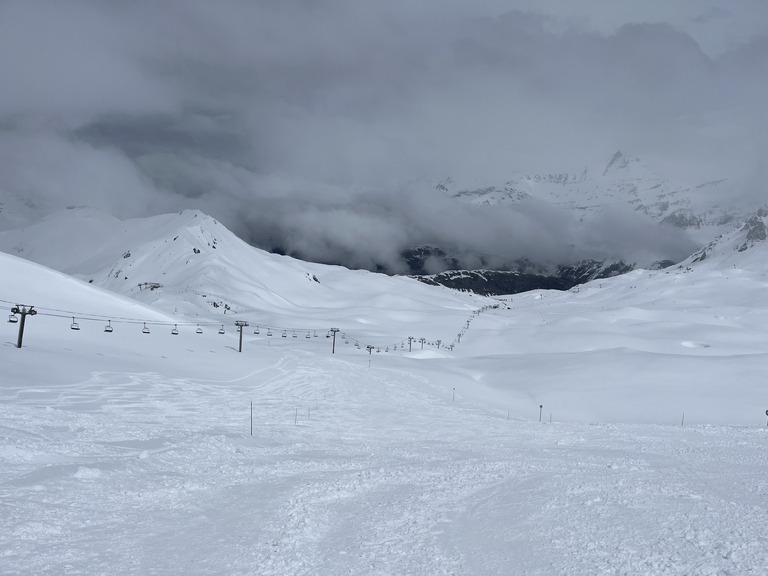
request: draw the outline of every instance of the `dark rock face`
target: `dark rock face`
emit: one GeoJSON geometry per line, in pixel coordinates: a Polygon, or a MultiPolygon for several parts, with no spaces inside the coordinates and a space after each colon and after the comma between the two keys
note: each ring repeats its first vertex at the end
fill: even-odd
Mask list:
{"type": "Polygon", "coordinates": [[[748,220],[744,228],[747,232],[746,240],[749,242],[756,242],[765,240],[768,235],[767,233],[766,226],[762,219],[758,216],[754,216],[748,220]]]}
{"type": "MultiPolygon", "coordinates": [[[[558,265],[552,270],[523,259],[508,263],[503,268],[463,270],[459,268],[459,261],[441,248],[432,246],[422,246],[404,251],[402,255],[410,269],[410,276],[427,284],[443,286],[463,291],[469,291],[482,295],[496,295],[513,294],[538,289],[567,290],[575,286],[595,279],[606,278],[626,273],[634,269],[634,264],[628,264],[622,261],[607,261],[585,260],[574,265],[558,265]],[[430,269],[437,267],[443,271],[430,275],[430,269]]],[[[658,267],[665,267],[672,262],[659,262],[658,267]]]]}
{"type": "Polygon", "coordinates": [[[527,262],[520,262],[517,270],[450,270],[431,275],[413,274],[412,277],[428,284],[442,286],[463,291],[469,291],[485,296],[512,294],[538,289],[567,290],[577,285],[591,280],[611,277],[634,270],[634,265],[627,264],[622,261],[612,262],[587,260],[575,265],[558,265],[553,273],[535,273],[527,262]]]}
{"type": "Polygon", "coordinates": [[[661,224],[668,224],[681,229],[697,229],[701,228],[702,222],[698,216],[694,215],[692,211],[688,210],[677,210],[662,219],[661,224]]]}
{"type": "Polygon", "coordinates": [[[634,265],[627,264],[622,261],[608,263],[604,261],[585,260],[576,265],[560,266],[556,266],[557,277],[565,279],[569,281],[574,285],[584,283],[595,279],[611,277],[626,273],[634,269],[634,265]]]}
{"type": "Polygon", "coordinates": [[[430,274],[430,263],[433,263],[444,270],[455,270],[460,267],[459,263],[456,259],[451,257],[442,249],[438,247],[428,246],[422,246],[403,251],[401,254],[405,262],[408,266],[411,274],[416,275],[426,275],[430,274]]]}
{"type": "Polygon", "coordinates": [[[746,233],[746,238],[744,243],[738,247],[738,251],[742,252],[753,246],[757,243],[766,240],[768,237],[768,229],[763,219],[768,212],[764,209],[761,208],[756,215],[751,217],[745,224],[741,230],[746,233]]]}
{"type": "Polygon", "coordinates": [[[518,293],[538,289],[568,290],[576,284],[572,281],[554,276],[548,276],[522,273],[513,271],[481,270],[465,271],[448,271],[433,275],[412,277],[427,284],[446,287],[463,291],[468,291],[487,296],[518,293]]]}

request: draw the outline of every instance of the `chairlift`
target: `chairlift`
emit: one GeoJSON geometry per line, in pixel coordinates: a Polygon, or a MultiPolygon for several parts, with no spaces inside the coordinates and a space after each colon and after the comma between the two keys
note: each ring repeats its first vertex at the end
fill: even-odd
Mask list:
{"type": "Polygon", "coordinates": [[[254,334],[258,335],[259,333],[260,335],[260,331],[258,326],[257,325],[254,331],[254,334]]]}
{"type": "Polygon", "coordinates": [[[8,322],[11,323],[17,323],[18,321],[18,317],[14,314],[13,313],[9,315],[8,322]]]}
{"type": "Polygon", "coordinates": [[[389,352],[389,348],[388,345],[385,349],[385,352],[389,352]]]}
{"type": "Polygon", "coordinates": [[[171,330],[171,334],[174,335],[178,335],[179,333],[178,328],[177,330],[177,325],[175,324],[173,329],[171,330]]]}
{"type": "Polygon", "coordinates": [[[380,353],[381,351],[380,347],[377,347],[376,350],[377,353],[380,353]]]}
{"type": "Polygon", "coordinates": [[[282,337],[285,338],[287,338],[287,331],[284,330],[282,333],[282,337]]]}
{"type": "Polygon", "coordinates": [[[314,331],[313,333],[313,337],[318,337],[317,331],[314,331]]]}
{"type": "Polygon", "coordinates": [[[222,335],[225,334],[224,326],[222,324],[221,327],[219,331],[217,332],[222,335]]]}
{"type": "Polygon", "coordinates": [[[79,330],[80,328],[78,323],[76,322],[74,317],[73,316],[72,322],[70,326],[71,330],[79,330]]]}
{"type": "Polygon", "coordinates": [[[326,338],[330,338],[331,336],[331,335],[330,331],[329,331],[326,336],[326,338]]]}
{"type": "Polygon", "coordinates": [[[292,332],[292,337],[295,338],[297,338],[297,335],[295,331],[292,332]]]}
{"type": "Polygon", "coordinates": [[[202,334],[203,332],[202,328],[201,328],[198,323],[196,331],[197,334],[202,334]]]}
{"type": "Polygon", "coordinates": [[[142,329],[142,333],[145,334],[149,334],[150,332],[149,328],[146,326],[146,322],[145,321],[142,329]]]}
{"type": "Polygon", "coordinates": [[[113,328],[111,325],[111,320],[108,320],[108,324],[105,326],[104,331],[106,333],[111,333],[113,332],[113,328]]]}
{"type": "Polygon", "coordinates": [[[269,327],[266,335],[271,337],[273,335],[271,330],[269,327]]]}
{"type": "Polygon", "coordinates": [[[306,336],[304,337],[308,339],[311,338],[310,332],[307,332],[306,336]]]}

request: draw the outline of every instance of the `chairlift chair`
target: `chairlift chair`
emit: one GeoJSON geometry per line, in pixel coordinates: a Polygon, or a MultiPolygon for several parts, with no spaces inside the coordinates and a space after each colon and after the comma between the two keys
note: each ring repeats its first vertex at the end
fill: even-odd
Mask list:
{"type": "Polygon", "coordinates": [[[146,322],[145,321],[142,329],[142,333],[145,334],[149,334],[150,332],[149,328],[146,326],[146,322]]]}
{"type": "Polygon", "coordinates": [[[73,316],[72,322],[70,326],[71,330],[79,330],[80,328],[78,323],[76,322],[74,317],[73,316]]]}
{"type": "Polygon", "coordinates": [[[330,331],[329,331],[326,336],[326,338],[330,338],[331,336],[331,335],[330,331]]]}
{"type": "Polygon", "coordinates": [[[287,338],[287,331],[284,330],[282,333],[282,337],[285,338],[287,338]]]}
{"type": "Polygon", "coordinates": [[[271,329],[270,330],[268,327],[267,336],[271,336],[273,335],[271,329]]]}
{"type": "Polygon", "coordinates": [[[111,325],[111,320],[108,320],[108,324],[105,326],[104,331],[106,333],[111,333],[113,332],[113,328],[111,325]]]}
{"type": "Polygon", "coordinates": [[[313,333],[313,337],[318,337],[317,331],[314,331],[313,333]]]}
{"type": "Polygon", "coordinates": [[[308,339],[311,338],[310,332],[307,332],[306,336],[304,337],[308,339]]]}
{"type": "Polygon", "coordinates": [[[254,334],[258,335],[259,333],[260,335],[260,331],[258,326],[256,326],[254,332],[254,334]]]}
{"type": "Polygon", "coordinates": [[[222,335],[225,334],[224,326],[222,324],[221,327],[219,331],[217,332],[222,335]]]}
{"type": "Polygon", "coordinates": [[[17,323],[18,321],[18,317],[14,314],[13,313],[9,315],[8,322],[11,323],[17,323]]]}
{"type": "Polygon", "coordinates": [[[292,337],[295,338],[297,338],[297,335],[295,331],[292,332],[292,337]]]}
{"type": "Polygon", "coordinates": [[[198,323],[196,331],[197,334],[202,334],[203,332],[202,328],[201,328],[198,323]]]}
{"type": "Polygon", "coordinates": [[[173,329],[171,330],[171,334],[174,335],[178,335],[179,333],[178,328],[177,330],[177,325],[175,324],[173,329]]]}

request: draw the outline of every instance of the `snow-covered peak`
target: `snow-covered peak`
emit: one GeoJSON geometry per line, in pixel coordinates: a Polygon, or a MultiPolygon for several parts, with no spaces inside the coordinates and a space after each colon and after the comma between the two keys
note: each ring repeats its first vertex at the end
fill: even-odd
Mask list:
{"type": "Polygon", "coordinates": [[[638,158],[624,154],[621,150],[617,150],[608,161],[603,171],[602,176],[617,175],[622,177],[626,177],[630,174],[641,177],[648,174],[650,171],[649,167],[638,158]]]}
{"type": "Polygon", "coordinates": [[[375,310],[383,311],[391,307],[412,311],[415,320],[447,306],[462,310],[474,309],[486,299],[442,289],[443,297],[435,305],[435,289],[408,278],[397,278],[339,267],[304,262],[287,256],[272,254],[248,245],[215,219],[201,212],[192,210],[141,219],[119,220],[95,211],[76,209],[55,214],[33,227],[0,233],[0,249],[73,275],[84,281],[134,299],[179,317],[229,320],[237,317],[267,325],[296,325],[296,317],[306,317],[303,326],[317,327],[320,317],[327,318],[330,310],[337,310],[339,326],[350,329],[376,325],[375,310]],[[355,311],[360,301],[366,301],[367,311],[355,311]]]}

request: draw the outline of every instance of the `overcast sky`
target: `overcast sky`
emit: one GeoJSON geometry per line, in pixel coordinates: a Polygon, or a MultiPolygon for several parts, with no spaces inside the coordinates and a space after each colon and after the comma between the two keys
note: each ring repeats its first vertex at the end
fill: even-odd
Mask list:
{"type": "MultiPolygon", "coordinates": [[[[424,241],[495,254],[501,241],[509,248],[501,258],[538,250],[544,258],[561,258],[579,242],[565,216],[543,209],[488,214],[445,201],[432,189],[414,183],[451,176],[500,185],[515,172],[576,172],[601,165],[620,148],[675,178],[695,184],[712,178],[742,176],[755,183],[764,175],[768,126],[768,2],[761,0],[646,0],[642,2],[547,0],[286,0],[70,1],[0,0],[0,191],[24,195],[46,211],[69,205],[90,205],[127,218],[194,206],[212,214],[244,237],[265,246],[278,246],[317,259],[365,267],[394,263],[401,249],[424,241]]],[[[672,234],[656,247],[671,252],[682,239],[672,234]]],[[[604,242],[616,229],[617,219],[606,221],[604,242]]],[[[591,231],[590,244],[600,246],[600,232],[591,231]]]]}

